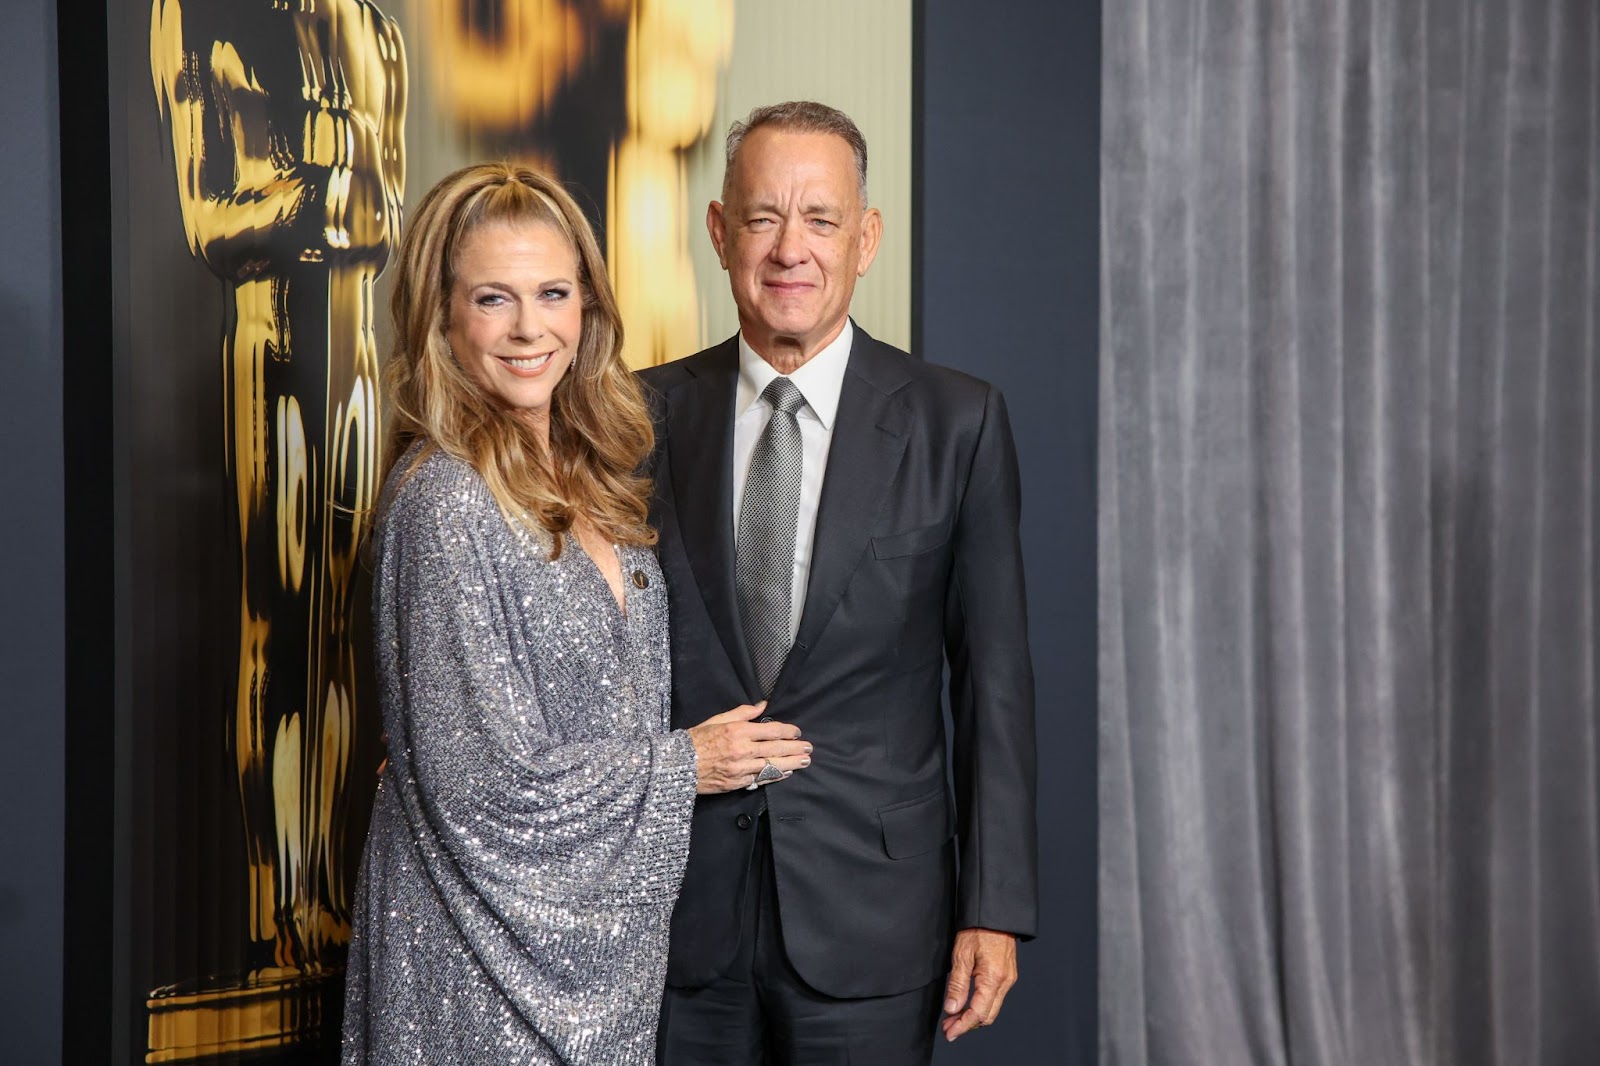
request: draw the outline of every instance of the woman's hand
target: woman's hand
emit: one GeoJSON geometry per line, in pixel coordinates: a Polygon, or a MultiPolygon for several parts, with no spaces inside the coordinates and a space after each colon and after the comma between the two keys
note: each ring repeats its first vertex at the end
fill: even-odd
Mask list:
{"type": "Polygon", "coordinates": [[[800,739],[801,731],[793,725],[774,721],[758,722],[766,707],[764,702],[754,705],[742,705],[712,717],[687,731],[696,749],[698,765],[697,794],[721,793],[746,788],[769,762],[786,776],[810,764],[811,744],[800,739]]]}

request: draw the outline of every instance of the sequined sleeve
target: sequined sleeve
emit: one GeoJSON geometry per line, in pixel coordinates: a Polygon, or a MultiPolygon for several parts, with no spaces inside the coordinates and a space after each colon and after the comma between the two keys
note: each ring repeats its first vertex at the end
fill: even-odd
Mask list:
{"type": "Polygon", "coordinates": [[[669,901],[676,892],[687,856],[689,820],[695,793],[695,753],[683,731],[569,737],[545,713],[557,672],[545,660],[552,652],[528,637],[526,619],[554,589],[516,580],[532,553],[525,534],[511,530],[477,476],[458,465],[441,474],[437,463],[395,495],[381,529],[375,593],[381,657],[393,656],[386,674],[385,724],[390,737],[391,769],[416,838],[437,840],[449,862],[477,882],[549,898],[634,903],[669,901]]]}

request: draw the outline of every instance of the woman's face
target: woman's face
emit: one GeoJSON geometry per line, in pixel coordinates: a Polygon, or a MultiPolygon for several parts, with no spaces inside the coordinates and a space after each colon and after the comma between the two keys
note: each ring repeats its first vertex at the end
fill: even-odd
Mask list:
{"type": "Polygon", "coordinates": [[[576,250],[558,230],[546,223],[503,224],[490,222],[469,233],[458,250],[453,287],[449,295],[447,337],[457,363],[490,394],[537,426],[548,443],[550,404],[555,387],[567,372],[578,350],[582,323],[582,299],[576,250]]]}

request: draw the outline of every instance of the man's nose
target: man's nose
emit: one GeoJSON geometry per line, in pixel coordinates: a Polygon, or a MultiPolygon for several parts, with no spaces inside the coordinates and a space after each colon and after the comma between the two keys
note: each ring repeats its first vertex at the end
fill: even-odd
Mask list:
{"type": "Polygon", "coordinates": [[[803,224],[786,222],[781,225],[772,252],[773,259],[782,265],[789,266],[799,264],[806,259],[808,252],[804,239],[803,224]]]}

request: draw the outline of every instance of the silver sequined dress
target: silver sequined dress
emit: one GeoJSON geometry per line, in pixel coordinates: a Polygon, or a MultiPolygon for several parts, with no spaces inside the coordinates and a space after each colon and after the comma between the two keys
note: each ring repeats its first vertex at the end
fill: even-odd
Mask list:
{"type": "Polygon", "coordinates": [[[389,759],[375,802],[358,889],[347,979],[344,1063],[551,1063],[611,1066],[652,1063],[670,916],[686,859],[696,778],[694,750],[686,732],[670,732],[667,600],[656,560],[648,550],[621,549],[628,612],[624,617],[595,563],[570,539],[558,561],[549,560],[548,542],[509,525],[471,466],[436,451],[405,480],[390,479],[376,535],[374,589],[376,657],[389,759]]]}

